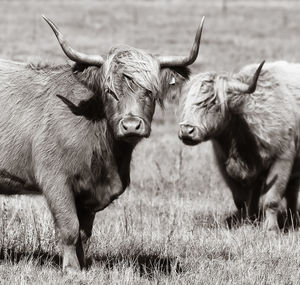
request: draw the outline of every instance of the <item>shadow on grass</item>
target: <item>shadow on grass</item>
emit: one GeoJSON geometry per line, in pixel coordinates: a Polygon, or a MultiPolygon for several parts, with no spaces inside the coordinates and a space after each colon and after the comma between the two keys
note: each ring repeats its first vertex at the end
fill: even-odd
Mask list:
{"type": "Polygon", "coordinates": [[[13,264],[17,264],[21,261],[31,261],[31,260],[42,266],[45,264],[53,266],[58,268],[62,266],[62,258],[60,255],[56,254],[51,254],[47,252],[41,251],[28,252],[24,252],[18,251],[13,248],[11,249],[1,248],[0,251],[0,261],[5,260],[9,261],[13,264]]]}
{"type": "MultiPolygon", "coordinates": [[[[88,257],[86,261],[86,269],[89,269],[93,265],[102,264],[106,269],[110,270],[119,265],[122,266],[126,265],[134,267],[141,276],[146,276],[151,279],[156,273],[161,274],[170,275],[172,272],[181,273],[183,270],[176,258],[172,257],[163,257],[155,254],[145,255],[147,254],[126,255],[107,256],[103,255],[93,255],[88,257]]],[[[55,268],[62,268],[62,257],[57,254],[51,254],[43,251],[29,252],[20,252],[13,249],[6,249],[0,248],[0,261],[5,260],[15,264],[19,263],[21,261],[32,261],[42,266],[47,264],[55,268]]]]}
{"type": "Polygon", "coordinates": [[[151,279],[156,273],[160,274],[169,275],[173,272],[180,273],[184,272],[179,262],[176,258],[172,257],[165,257],[155,254],[137,254],[135,255],[127,255],[129,256],[121,255],[115,255],[111,256],[99,255],[90,256],[87,260],[87,268],[91,268],[91,265],[96,265],[100,263],[103,266],[107,269],[110,270],[119,265],[124,267],[124,264],[128,266],[134,267],[141,276],[146,276],[151,279]]]}

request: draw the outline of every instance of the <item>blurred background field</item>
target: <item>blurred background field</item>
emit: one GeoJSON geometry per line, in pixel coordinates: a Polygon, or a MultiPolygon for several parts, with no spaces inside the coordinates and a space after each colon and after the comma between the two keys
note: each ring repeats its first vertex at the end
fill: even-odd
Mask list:
{"type": "MultiPolygon", "coordinates": [[[[183,146],[177,137],[176,106],[169,104],[164,112],[157,108],[150,138],[142,142],[135,150],[132,165],[132,184],[120,198],[97,216],[88,254],[91,265],[90,270],[63,277],[60,272],[60,250],[50,214],[42,197],[0,197],[0,281],[4,284],[40,284],[44,283],[61,284],[150,284],[300,284],[300,242],[299,231],[275,234],[265,233],[261,228],[245,225],[239,229],[227,230],[222,221],[234,208],[230,192],[224,184],[214,164],[210,142],[194,147],[183,146]]],[[[113,46],[124,43],[156,53],[165,54],[185,54],[189,49],[202,16],[206,18],[199,58],[192,68],[193,73],[210,70],[235,72],[248,63],[278,60],[300,62],[300,1],[195,1],[149,1],[0,1],[0,58],[22,61],[44,61],[62,63],[67,62],[51,30],[40,16],[45,14],[56,23],[74,47],[87,53],[105,54],[113,46]]]]}

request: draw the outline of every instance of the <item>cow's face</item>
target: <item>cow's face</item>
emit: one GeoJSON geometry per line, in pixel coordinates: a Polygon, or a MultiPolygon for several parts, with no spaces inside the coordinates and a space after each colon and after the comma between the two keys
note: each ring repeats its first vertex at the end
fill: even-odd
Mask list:
{"type": "Polygon", "coordinates": [[[256,91],[259,76],[262,70],[265,60],[257,67],[254,65],[249,66],[249,70],[233,75],[228,74],[220,75],[213,73],[205,73],[196,75],[185,87],[183,91],[183,96],[181,104],[182,110],[179,137],[185,144],[191,145],[195,145],[201,142],[215,137],[221,134],[229,124],[233,114],[240,113],[239,108],[243,101],[247,99],[247,94],[251,94],[256,91]]]}
{"type": "Polygon", "coordinates": [[[102,88],[103,100],[105,107],[105,111],[108,123],[113,132],[116,139],[134,143],[145,137],[149,137],[151,130],[151,123],[155,107],[155,103],[159,94],[159,64],[153,57],[139,50],[129,48],[125,49],[113,50],[102,68],[103,75],[102,82],[102,88]]]}
{"type": "Polygon", "coordinates": [[[185,80],[184,76],[180,74],[178,70],[172,70],[169,68],[161,68],[156,58],[143,51],[127,47],[127,49],[114,50],[102,67],[103,79],[102,93],[104,96],[105,111],[108,123],[112,130],[116,139],[134,143],[143,138],[149,137],[151,130],[151,123],[157,101],[161,106],[165,98],[171,93],[175,93],[180,87],[185,80]]]}
{"type": "Polygon", "coordinates": [[[205,73],[203,74],[199,74],[192,79],[183,89],[183,96],[181,104],[181,119],[179,133],[179,137],[186,145],[194,145],[212,138],[220,133],[225,128],[229,118],[228,119],[229,114],[226,111],[226,104],[225,100],[226,96],[225,91],[222,93],[222,86],[216,86],[216,74],[212,73],[205,73]]]}
{"type": "Polygon", "coordinates": [[[122,74],[118,79],[120,87],[117,92],[107,89],[105,93],[106,95],[106,114],[108,122],[114,133],[116,139],[128,141],[137,141],[145,137],[149,137],[151,129],[151,124],[152,118],[155,108],[155,94],[151,91],[139,86],[133,79],[122,74]]]}

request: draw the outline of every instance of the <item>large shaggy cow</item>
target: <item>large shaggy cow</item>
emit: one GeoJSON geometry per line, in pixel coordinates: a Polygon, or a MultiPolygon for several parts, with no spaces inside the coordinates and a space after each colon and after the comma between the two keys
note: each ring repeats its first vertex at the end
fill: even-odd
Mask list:
{"type": "Polygon", "coordinates": [[[287,198],[287,206],[291,215],[296,214],[297,197],[300,179],[299,149],[300,89],[300,64],[290,64],[286,62],[267,63],[263,68],[264,61],[257,69],[257,65],[249,65],[236,74],[218,74],[211,72],[198,74],[189,82],[183,91],[182,110],[179,137],[185,144],[195,145],[204,141],[211,140],[220,171],[231,190],[235,204],[238,209],[238,217],[257,216],[260,195],[265,213],[264,226],[268,229],[274,229],[278,228],[277,219],[278,210],[283,197],[287,198]]]}
{"type": "Polygon", "coordinates": [[[126,46],[113,48],[106,57],[87,55],[74,50],[66,41],[58,29],[49,19],[44,18],[53,30],[64,52],[76,64],[57,66],[25,64],[0,60],[0,193],[7,194],[42,192],[46,199],[61,237],[63,248],[63,269],[78,268],[84,265],[84,252],[82,242],[90,238],[95,213],[103,209],[122,193],[130,182],[130,163],[133,149],[140,140],[150,135],[152,117],[157,101],[161,106],[169,91],[179,90],[189,74],[188,65],[192,64],[197,58],[202,30],[203,20],[197,32],[192,50],[188,56],[153,56],[141,50],[126,46]]]}

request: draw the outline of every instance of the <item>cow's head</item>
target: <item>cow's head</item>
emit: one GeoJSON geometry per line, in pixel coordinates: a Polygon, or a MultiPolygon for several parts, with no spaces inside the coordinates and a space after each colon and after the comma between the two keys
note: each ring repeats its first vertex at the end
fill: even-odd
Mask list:
{"type": "MultiPolygon", "coordinates": [[[[183,84],[189,78],[189,71],[188,67],[196,60],[199,49],[204,18],[202,20],[196,34],[193,46],[188,56],[155,56],[138,49],[127,46],[113,48],[105,58],[98,55],[93,56],[84,54],[74,50],[65,40],[63,36],[53,22],[44,17],[54,32],[63,50],[68,57],[82,67],[93,71],[84,73],[89,74],[87,86],[91,86],[96,96],[101,96],[100,101],[104,107],[104,113],[109,125],[116,139],[134,143],[138,142],[141,138],[148,137],[151,131],[151,123],[157,101],[162,106],[165,98],[172,95],[180,90],[183,84]]],[[[75,115],[81,115],[85,108],[81,110],[66,98],[59,96],[66,103],[75,115]]],[[[81,107],[88,105],[82,102],[81,107]]]]}
{"type": "Polygon", "coordinates": [[[238,104],[239,100],[244,98],[245,94],[252,94],[256,89],[256,84],[264,62],[262,62],[257,69],[254,74],[242,77],[238,74],[232,76],[228,75],[218,75],[215,73],[202,73],[195,76],[185,85],[182,92],[181,111],[181,120],[179,132],[179,137],[186,145],[195,145],[201,142],[208,140],[217,136],[224,130],[229,123],[234,109],[234,104],[238,104]]]}

